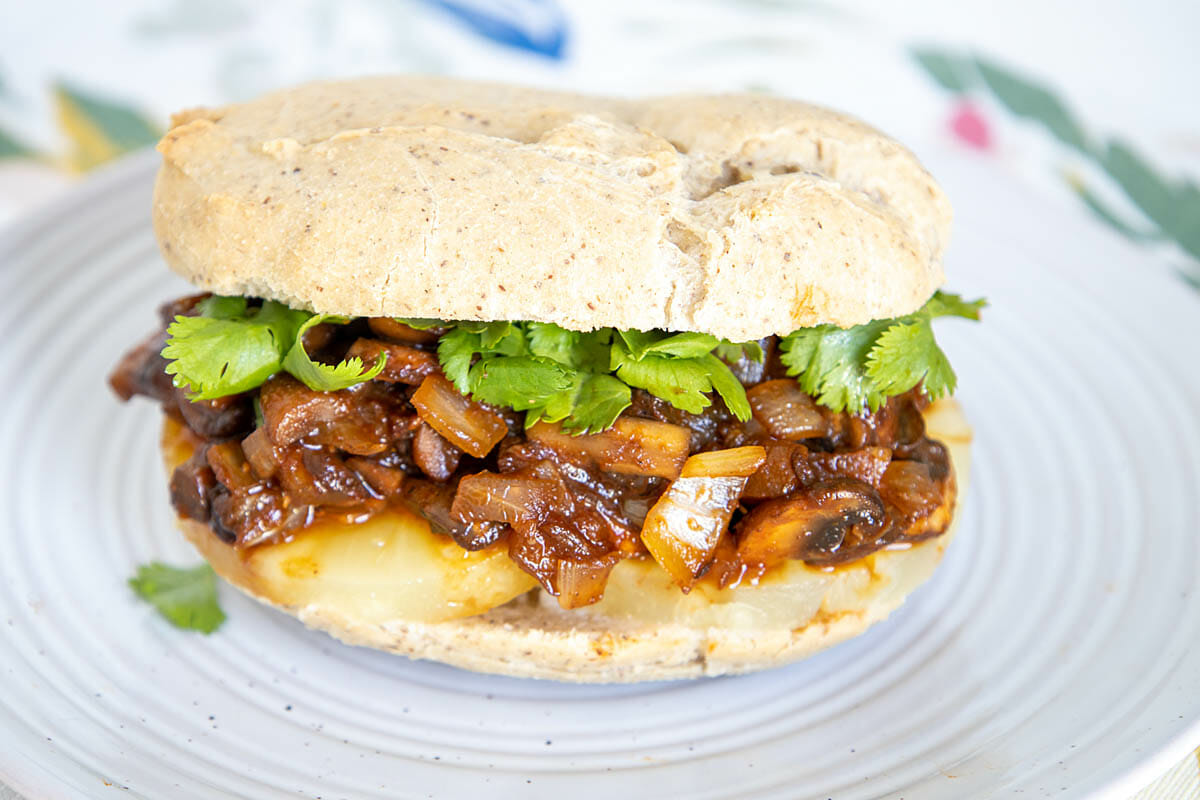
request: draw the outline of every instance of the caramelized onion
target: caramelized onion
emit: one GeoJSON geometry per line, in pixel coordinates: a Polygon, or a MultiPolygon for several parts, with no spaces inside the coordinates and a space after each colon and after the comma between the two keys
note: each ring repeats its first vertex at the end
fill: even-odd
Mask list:
{"type": "Polygon", "coordinates": [[[763,447],[751,446],[729,450],[698,454],[690,457],[684,465],[681,476],[673,482],[650,510],[643,525],[641,537],[649,552],[686,592],[709,566],[720,538],[726,531],[747,479],[765,460],[763,447]]]}
{"type": "Polygon", "coordinates": [[[747,395],[754,417],[772,437],[793,441],[828,436],[830,432],[829,424],[810,396],[805,393],[794,379],[787,378],[762,382],[747,390],[747,395]]]}
{"type": "Polygon", "coordinates": [[[689,457],[685,463],[680,474],[680,478],[717,478],[734,477],[747,478],[755,473],[765,461],[766,455],[765,449],[760,446],[745,446],[741,447],[698,453],[689,457]]]}
{"type": "Polygon", "coordinates": [[[503,417],[488,406],[473,401],[458,392],[450,381],[440,374],[434,374],[426,377],[411,398],[411,402],[423,421],[452,443],[473,456],[483,458],[508,432],[508,426],[503,417]]]}
{"type": "Polygon", "coordinates": [[[600,560],[584,563],[562,560],[557,561],[555,582],[560,607],[568,610],[593,604],[601,599],[609,576],[619,558],[614,554],[600,560]]]}
{"type": "Polygon", "coordinates": [[[451,509],[452,517],[464,523],[487,521],[511,523],[540,519],[553,506],[569,503],[561,483],[550,479],[514,474],[501,474],[482,472],[461,478],[451,509]]]}
{"type": "Polygon", "coordinates": [[[645,419],[623,416],[618,418],[613,427],[601,433],[576,436],[563,432],[558,424],[540,422],[528,429],[527,434],[531,440],[542,443],[563,454],[614,473],[672,478],[678,477],[687,457],[690,445],[690,432],[686,427],[645,419]]]}

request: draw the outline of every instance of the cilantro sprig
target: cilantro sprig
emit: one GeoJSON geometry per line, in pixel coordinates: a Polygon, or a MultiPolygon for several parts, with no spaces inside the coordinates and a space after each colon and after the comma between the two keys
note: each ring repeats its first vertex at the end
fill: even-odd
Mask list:
{"type": "MultiPolygon", "coordinates": [[[[718,395],[732,414],[743,422],[751,416],[745,390],[729,367],[744,358],[762,363],[764,353],[758,342],[735,343],[702,333],[601,329],[589,332],[571,331],[551,323],[514,321],[465,322],[401,318],[400,322],[421,329],[439,329],[438,356],[444,373],[460,392],[477,400],[525,412],[527,426],[542,421],[561,423],[564,429],[578,434],[606,430],[632,402],[632,388],[642,389],[687,412],[701,413],[718,395]]],[[[385,366],[385,354],[369,367],[356,357],[334,365],[314,361],[303,345],[305,332],[322,323],[345,324],[348,318],[297,311],[270,300],[251,307],[245,298],[212,296],[199,304],[200,316],[178,316],[168,329],[169,339],[163,353],[176,385],[188,389],[191,399],[208,399],[248,391],[278,372],[285,370],[318,392],[342,389],[376,377],[385,366]]],[[[932,399],[954,392],[956,377],[933,335],[931,321],[948,315],[977,320],[985,302],[938,291],[920,310],[906,316],[872,321],[846,330],[829,324],[800,329],[779,340],[781,362],[809,395],[835,411],[877,410],[888,398],[919,386],[932,399]]]]}
{"type": "Polygon", "coordinates": [[[287,371],[316,391],[331,391],[345,388],[375,377],[382,370],[386,360],[384,353],[369,370],[359,358],[348,359],[334,366],[314,361],[303,346],[303,334],[319,323],[344,324],[348,319],[295,310],[278,302],[268,301],[257,307],[249,307],[246,298],[213,296],[200,302],[198,316],[177,316],[168,328],[168,340],[161,354],[168,362],[166,370],[177,387],[186,388],[191,400],[205,400],[249,391],[280,371],[287,371]]]}
{"type": "Polygon", "coordinates": [[[957,378],[947,358],[935,341],[931,324],[934,319],[950,315],[978,321],[985,300],[966,301],[957,295],[937,291],[922,308],[910,315],[870,322],[847,329],[827,324],[795,331],[780,341],[781,360],[805,391],[820,403],[836,411],[860,412],[866,407],[875,412],[889,397],[907,392],[919,384],[931,400],[953,393],[957,378]]]}
{"type": "Polygon", "coordinates": [[[631,387],[642,388],[683,410],[698,413],[713,403],[707,393],[717,391],[735,417],[746,420],[751,414],[744,388],[714,350],[733,362],[744,354],[761,360],[762,352],[756,343],[736,345],[706,334],[624,331],[608,328],[590,332],[571,331],[549,322],[449,322],[433,320],[400,320],[413,326],[449,328],[439,341],[438,354],[443,370],[459,391],[481,401],[526,412],[527,426],[539,421],[560,422],[565,430],[582,433],[606,430],[632,402],[631,387]]]}
{"type": "Polygon", "coordinates": [[[155,606],[162,616],[179,628],[199,631],[206,634],[213,632],[227,619],[218,603],[215,574],[207,563],[194,568],[178,568],[158,562],[152,562],[138,567],[136,575],[128,580],[129,585],[138,596],[155,606]]]}
{"type": "Polygon", "coordinates": [[[337,391],[374,378],[381,372],[386,362],[386,354],[382,352],[372,367],[366,368],[359,357],[351,357],[335,365],[314,361],[303,345],[304,333],[320,323],[346,324],[348,318],[320,314],[312,316],[299,327],[294,342],[282,361],[282,368],[314,390],[321,391],[337,391]]]}

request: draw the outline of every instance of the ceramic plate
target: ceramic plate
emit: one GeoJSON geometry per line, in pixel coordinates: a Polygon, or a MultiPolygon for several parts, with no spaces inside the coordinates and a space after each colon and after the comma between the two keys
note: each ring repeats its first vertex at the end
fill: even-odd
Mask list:
{"type": "Polygon", "coordinates": [[[131,595],[125,581],[141,561],[198,562],[174,529],[156,444],[160,411],[148,402],[119,405],[104,381],[117,356],[153,328],[155,304],[186,290],[157,256],[148,218],[155,155],[142,155],[101,173],[52,210],[7,233],[0,245],[0,381],[5,397],[0,423],[0,655],[0,776],[32,798],[107,796],[105,786],[146,798],[478,796],[531,797],[880,797],[935,798],[1131,794],[1200,742],[1200,538],[1198,296],[1155,262],[1068,209],[1052,206],[965,157],[935,154],[932,165],[957,204],[957,225],[949,262],[951,289],[992,300],[983,325],[947,321],[939,331],[960,376],[960,398],[976,430],[975,469],[959,535],[938,574],[892,617],[860,638],[794,666],[745,677],[592,688],[490,677],[348,647],[221,587],[229,622],[210,638],[177,631],[131,595]]]}

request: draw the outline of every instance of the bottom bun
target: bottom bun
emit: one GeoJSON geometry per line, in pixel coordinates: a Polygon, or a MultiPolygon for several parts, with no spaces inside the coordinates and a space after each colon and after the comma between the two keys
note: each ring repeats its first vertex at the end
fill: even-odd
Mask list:
{"type": "MultiPolygon", "coordinates": [[[[489,673],[577,682],[623,682],[700,677],[754,671],[792,662],[857,635],[884,618],[931,575],[953,535],[956,523],[946,533],[903,550],[884,550],[830,571],[790,562],[755,584],[720,591],[702,585],[685,596],[652,561],[623,561],[614,569],[603,601],[588,608],[565,611],[509,560],[502,549],[467,554],[412,514],[388,513],[361,525],[330,525],[282,544],[261,546],[244,555],[220,541],[206,524],[180,518],[182,532],[225,580],[252,596],[346,642],[489,673]],[[398,546],[395,558],[380,554],[398,546]]],[[[956,402],[943,399],[925,412],[928,435],[947,445],[957,480],[956,504],[966,495],[971,432],[956,402]]],[[[168,420],[163,442],[168,469],[187,458],[192,446],[178,425],[168,420]]]]}

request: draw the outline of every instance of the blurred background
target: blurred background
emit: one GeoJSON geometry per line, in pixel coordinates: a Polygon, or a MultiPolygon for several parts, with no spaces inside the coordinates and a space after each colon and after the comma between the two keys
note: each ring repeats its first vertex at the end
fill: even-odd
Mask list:
{"type": "MultiPolygon", "coordinates": [[[[1010,0],[1006,3],[859,0],[340,0],[109,0],[105,3],[0,0],[0,228],[46,204],[92,171],[157,141],[174,109],[243,100],[270,89],[316,78],[392,72],[440,73],[627,95],[681,90],[770,92],[808,99],[845,109],[910,144],[920,155],[948,147],[991,162],[1057,203],[1153,253],[1157,264],[1176,275],[1180,292],[1200,289],[1200,109],[1194,86],[1200,74],[1200,3],[1165,0],[1069,2],[1010,0]]],[[[1193,756],[1139,798],[1200,797],[1200,771],[1193,756]]]]}

